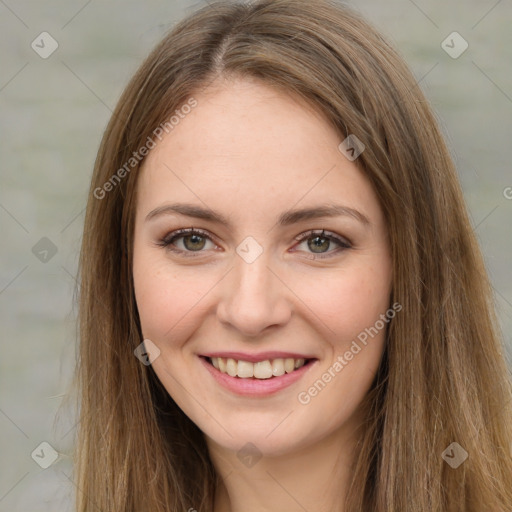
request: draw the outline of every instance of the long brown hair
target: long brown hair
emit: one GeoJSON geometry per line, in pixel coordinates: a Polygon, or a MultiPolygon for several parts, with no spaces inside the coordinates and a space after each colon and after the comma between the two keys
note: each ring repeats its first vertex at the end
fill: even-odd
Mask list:
{"type": "Polygon", "coordinates": [[[80,261],[80,343],[77,368],[80,414],[75,457],[77,511],[185,511],[212,512],[217,478],[201,432],[174,403],[152,370],[133,355],[142,338],[132,283],[133,224],[138,171],[144,159],[130,160],[171,116],[218,76],[251,77],[301,97],[322,111],[343,139],[353,133],[367,147],[356,162],[374,186],[387,219],[393,260],[392,303],[399,302],[404,309],[390,324],[384,358],[367,401],[367,416],[345,508],[348,512],[512,511],[512,438],[511,385],[495,316],[491,290],[477,243],[470,224],[452,160],[428,103],[405,63],[376,30],[353,11],[333,1],[259,0],[246,4],[228,1],[212,3],[180,22],[150,54],[125,89],[104,134],[95,165],[87,208],[80,261]],[[455,470],[442,455],[463,448],[469,457],[455,470]]]}

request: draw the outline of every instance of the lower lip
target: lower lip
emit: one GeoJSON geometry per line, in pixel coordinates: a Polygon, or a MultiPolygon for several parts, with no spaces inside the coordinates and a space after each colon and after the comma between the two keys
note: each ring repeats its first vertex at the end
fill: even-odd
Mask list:
{"type": "Polygon", "coordinates": [[[274,394],[298,381],[314,364],[317,360],[311,360],[306,364],[300,368],[295,370],[291,373],[285,373],[284,375],[267,379],[244,378],[232,377],[218,370],[203,357],[200,357],[202,363],[217,382],[225,388],[239,395],[259,397],[274,394]]]}

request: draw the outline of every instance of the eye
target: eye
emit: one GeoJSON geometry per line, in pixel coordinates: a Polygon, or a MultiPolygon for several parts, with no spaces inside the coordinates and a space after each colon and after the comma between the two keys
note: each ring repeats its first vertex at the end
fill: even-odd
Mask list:
{"type": "Polygon", "coordinates": [[[164,247],[173,252],[181,254],[187,257],[195,257],[197,253],[201,253],[205,247],[208,249],[207,242],[211,243],[215,247],[217,246],[215,245],[208,234],[200,229],[190,228],[184,228],[171,233],[158,242],[158,245],[164,247]],[[181,248],[179,248],[180,242],[176,243],[176,241],[181,241],[181,248]]]}
{"type": "Polygon", "coordinates": [[[334,233],[314,230],[302,234],[295,238],[295,240],[302,242],[299,246],[305,244],[312,254],[314,254],[307,259],[318,259],[327,258],[352,247],[350,242],[346,239],[334,233]],[[327,251],[330,247],[332,243],[338,245],[340,249],[333,251],[327,251]]]}
{"type": "MultiPolygon", "coordinates": [[[[203,249],[212,249],[217,247],[208,233],[202,230],[194,228],[185,228],[169,233],[156,244],[186,257],[194,257],[199,256],[203,249]],[[208,242],[213,246],[208,248],[208,242]]],[[[334,233],[328,232],[324,230],[312,230],[298,236],[294,239],[302,243],[295,247],[306,244],[307,248],[306,252],[310,251],[310,255],[307,259],[318,259],[327,258],[352,247],[350,242],[346,239],[334,233]],[[339,250],[327,251],[333,243],[339,247],[339,250]]]]}

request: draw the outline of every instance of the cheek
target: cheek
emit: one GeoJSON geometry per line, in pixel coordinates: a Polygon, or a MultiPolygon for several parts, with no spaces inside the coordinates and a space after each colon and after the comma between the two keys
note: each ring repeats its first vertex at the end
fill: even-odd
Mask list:
{"type": "Polygon", "coordinates": [[[325,339],[329,342],[330,354],[324,361],[313,379],[301,390],[298,399],[306,414],[314,415],[330,409],[334,413],[324,417],[324,429],[330,431],[345,423],[355,412],[372,384],[384,350],[386,330],[390,320],[382,321],[390,309],[390,295],[391,281],[389,261],[382,259],[382,263],[352,268],[337,274],[333,274],[309,287],[312,307],[329,330],[325,329],[325,339]]]}
{"type": "Polygon", "coordinates": [[[333,349],[341,349],[366,328],[374,324],[381,314],[385,313],[389,306],[391,282],[387,262],[381,264],[355,266],[334,272],[318,273],[315,279],[309,278],[300,280],[294,290],[297,294],[322,323],[326,339],[330,340],[333,349]]]}
{"type": "Polygon", "coordinates": [[[141,323],[143,337],[156,341],[168,341],[174,339],[186,339],[187,325],[191,325],[195,316],[201,313],[202,300],[215,283],[212,276],[192,269],[172,269],[167,261],[142,252],[134,257],[133,273],[136,301],[141,323]]]}

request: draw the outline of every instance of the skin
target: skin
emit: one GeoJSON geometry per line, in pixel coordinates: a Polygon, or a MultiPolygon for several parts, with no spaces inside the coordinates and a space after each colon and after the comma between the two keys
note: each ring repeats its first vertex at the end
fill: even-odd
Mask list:
{"type": "Polygon", "coordinates": [[[353,340],[390,308],[391,260],[385,219],[372,186],[354,162],[349,161],[337,148],[343,139],[322,115],[300,100],[252,79],[221,79],[194,97],[199,104],[149,153],[139,177],[135,225],[133,276],[143,335],[158,347],[161,355],[151,364],[159,379],[182,410],[204,433],[212,460],[223,479],[216,495],[215,512],[341,510],[355,453],[354,448],[361,419],[360,405],[371,385],[383,353],[385,329],[380,330],[308,404],[299,403],[298,394],[308,390],[350,347],[353,340]],[[314,355],[317,361],[300,380],[270,397],[241,397],[221,387],[203,366],[198,354],[227,350],[246,352],[277,350],[314,355]],[[302,220],[287,226],[277,225],[278,216],[286,210],[314,207],[336,204],[355,209],[367,218],[367,224],[349,215],[302,220]],[[219,212],[231,221],[231,228],[210,221],[173,214],[160,214],[146,221],[147,214],[163,205],[177,202],[190,203],[219,212]],[[185,257],[157,244],[173,230],[193,227],[209,232],[213,240],[178,238],[173,246],[196,256],[185,257]],[[316,253],[312,242],[318,234],[299,242],[294,238],[311,230],[332,232],[352,242],[350,249],[322,239],[316,253]],[[235,250],[250,235],[263,249],[263,253],[249,264],[235,250]],[[262,457],[250,468],[237,457],[237,451],[250,441],[262,457]]]}

